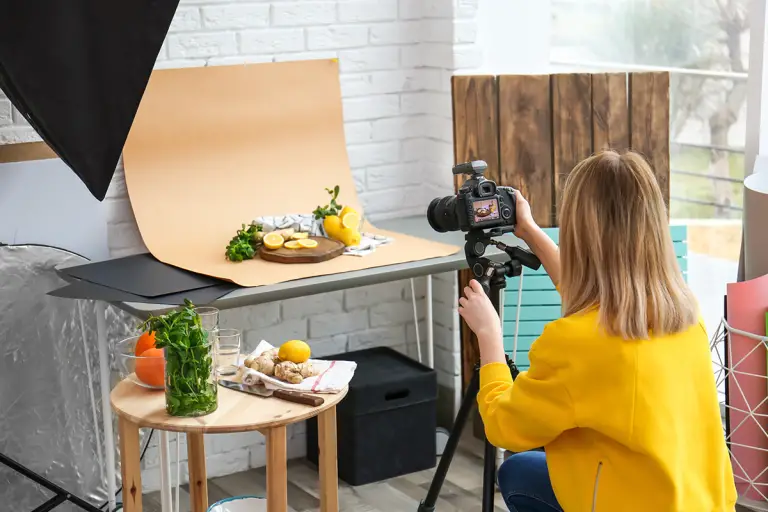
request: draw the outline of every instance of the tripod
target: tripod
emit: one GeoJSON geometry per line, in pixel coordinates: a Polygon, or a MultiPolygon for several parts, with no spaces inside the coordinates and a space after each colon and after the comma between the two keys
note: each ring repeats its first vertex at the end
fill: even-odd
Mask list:
{"type": "MultiPolygon", "coordinates": [[[[501,319],[500,295],[506,286],[506,278],[518,276],[522,273],[522,265],[537,270],[541,264],[537,257],[528,251],[519,247],[511,247],[490,238],[511,232],[511,228],[493,229],[487,233],[483,231],[469,232],[465,238],[465,255],[471,271],[489,297],[501,319]],[[502,250],[509,257],[509,261],[503,263],[490,260],[483,256],[488,245],[493,245],[502,250]]],[[[454,425],[437,468],[426,497],[419,505],[418,512],[434,512],[437,499],[459,442],[464,427],[474,406],[479,389],[479,363],[477,363],[455,420],[454,425]]],[[[494,509],[495,475],[496,471],[495,458],[496,448],[485,438],[484,445],[484,456],[482,512],[490,512],[494,509]]],[[[515,364],[507,358],[507,362],[514,380],[519,372],[515,364]]]]}

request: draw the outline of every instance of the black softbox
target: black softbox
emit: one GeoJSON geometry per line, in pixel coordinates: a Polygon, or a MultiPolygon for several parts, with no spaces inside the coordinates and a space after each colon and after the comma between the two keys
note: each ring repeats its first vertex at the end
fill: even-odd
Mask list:
{"type": "Polygon", "coordinates": [[[0,87],[43,139],[80,178],[97,199],[103,200],[158,54],[180,0],[0,0],[0,87]]]}

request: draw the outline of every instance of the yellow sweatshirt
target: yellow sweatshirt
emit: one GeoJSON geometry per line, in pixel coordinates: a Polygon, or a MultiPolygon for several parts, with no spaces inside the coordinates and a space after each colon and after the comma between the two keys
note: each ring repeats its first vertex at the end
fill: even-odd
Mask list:
{"type": "Polygon", "coordinates": [[[682,333],[645,340],[626,341],[606,334],[598,326],[596,309],[550,322],[530,350],[530,370],[520,374],[513,384],[507,365],[498,362],[481,367],[478,401],[487,436],[492,444],[517,453],[544,446],[554,493],[565,512],[731,512],[735,509],[736,493],[731,464],[725,444],[707,335],[701,323],[682,333]]]}

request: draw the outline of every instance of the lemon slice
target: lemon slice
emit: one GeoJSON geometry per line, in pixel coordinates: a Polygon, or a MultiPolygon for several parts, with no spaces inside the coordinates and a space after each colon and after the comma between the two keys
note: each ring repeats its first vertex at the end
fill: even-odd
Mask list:
{"type": "Polygon", "coordinates": [[[301,248],[301,244],[300,243],[301,241],[292,240],[287,242],[284,245],[285,248],[290,249],[297,249],[301,248]]]}
{"type": "Polygon", "coordinates": [[[284,242],[283,237],[279,234],[274,232],[270,232],[263,237],[263,243],[266,248],[273,250],[278,249],[283,246],[284,242]]]}
{"type": "Polygon", "coordinates": [[[305,239],[308,238],[309,234],[305,232],[297,232],[299,233],[294,233],[290,238],[293,240],[305,239]]]}
{"type": "Polygon", "coordinates": [[[359,228],[360,222],[360,216],[357,212],[349,211],[341,220],[343,227],[356,230],[359,228]]]}
{"type": "Polygon", "coordinates": [[[301,247],[306,248],[314,248],[318,246],[318,242],[316,240],[308,239],[300,239],[302,240],[298,240],[298,243],[301,247]]]}

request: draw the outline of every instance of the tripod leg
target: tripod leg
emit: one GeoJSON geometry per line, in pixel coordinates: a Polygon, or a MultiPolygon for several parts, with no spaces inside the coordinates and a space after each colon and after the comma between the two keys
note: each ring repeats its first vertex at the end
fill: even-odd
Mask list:
{"type": "Polygon", "coordinates": [[[457,447],[464,427],[475,404],[476,397],[479,389],[479,369],[476,368],[474,372],[466,393],[464,396],[452,430],[434,476],[426,497],[420,504],[418,510],[420,512],[433,512],[435,509],[436,501],[438,497],[457,447]]]}
{"type": "Polygon", "coordinates": [[[496,453],[497,449],[486,438],[485,443],[484,461],[483,480],[482,512],[491,512],[494,508],[494,500],[496,481],[496,453]]]}

